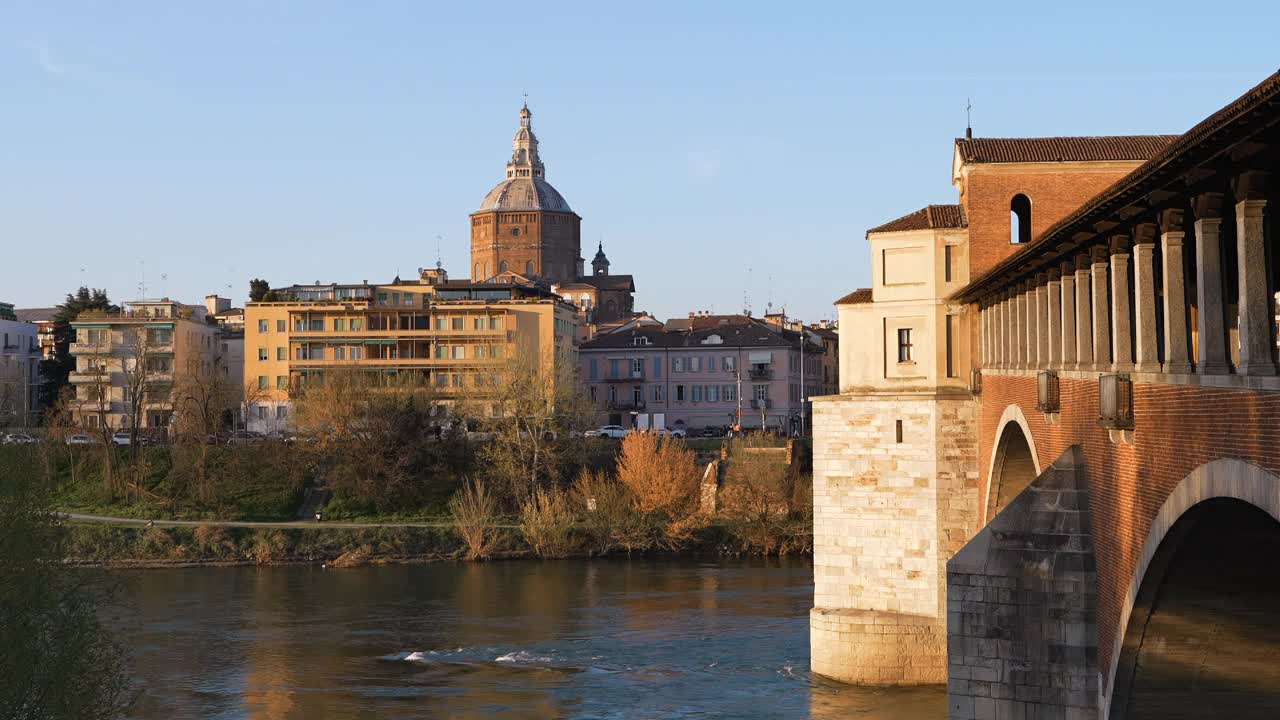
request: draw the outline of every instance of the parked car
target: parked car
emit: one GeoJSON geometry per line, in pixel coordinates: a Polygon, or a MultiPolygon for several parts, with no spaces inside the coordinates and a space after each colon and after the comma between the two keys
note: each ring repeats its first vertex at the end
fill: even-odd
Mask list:
{"type": "Polygon", "coordinates": [[[627,429],[619,425],[606,425],[594,430],[585,431],[584,436],[589,437],[598,437],[616,439],[620,439],[626,436],[629,432],[627,429]]]}
{"type": "Polygon", "coordinates": [[[0,444],[11,445],[18,445],[33,444],[37,442],[35,438],[24,433],[11,433],[0,437],[0,444]]]}
{"type": "Polygon", "coordinates": [[[668,428],[667,431],[670,436],[675,438],[679,438],[683,439],[687,437],[687,432],[686,428],[682,427],[674,427],[672,428],[668,428]]]}
{"type": "Polygon", "coordinates": [[[238,444],[255,443],[262,440],[262,435],[245,430],[237,430],[230,433],[227,440],[228,444],[238,444]]]}
{"type": "Polygon", "coordinates": [[[131,445],[131,437],[129,432],[125,431],[121,431],[113,434],[111,438],[111,444],[118,446],[127,446],[131,445]]]}
{"type": "Polygon", "coordinates": [[[92,436],[82,433],[78,433],[67,436],[65,441],[67,445],[91,445],[96,444],[96,440],[92,436]]]}

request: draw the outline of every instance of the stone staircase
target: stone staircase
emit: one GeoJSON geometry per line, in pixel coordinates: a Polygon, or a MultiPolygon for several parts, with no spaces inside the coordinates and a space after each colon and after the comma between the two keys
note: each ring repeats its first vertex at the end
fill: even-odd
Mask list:
{"type": "Polygon", "coordinates": [[[299,507],[297,515],[297,519],[302,520],[314,520],[316,513],[320,511],[327,502],[331,495],[328,490],[318,486],[309,486],[305,488],[303,501],[299,507]]]}

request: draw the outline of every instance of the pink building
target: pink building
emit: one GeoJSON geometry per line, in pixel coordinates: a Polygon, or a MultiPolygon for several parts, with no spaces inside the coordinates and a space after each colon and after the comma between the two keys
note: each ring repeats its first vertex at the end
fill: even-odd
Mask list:
{"type": "Polygon", "coordinates": [[[766,428],[795,433],[808,426],[807,410],[802,411],[802,399],[822,394],[822,340],[807,331],[802,362],[801,333],[742,315],[700,315],[661,322],[643,316],[598,336],[580,347],[582,377],[603,422],[625,426],[683,428],[693,431],[709,427],[719,429],[739,422],[745,428],[766,428]]]}

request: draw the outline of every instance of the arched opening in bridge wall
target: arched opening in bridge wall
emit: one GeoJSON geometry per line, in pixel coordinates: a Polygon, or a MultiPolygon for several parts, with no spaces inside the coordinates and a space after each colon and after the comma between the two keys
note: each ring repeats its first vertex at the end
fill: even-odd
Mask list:
{"type": "Polygon", "coordinates": [[[1130,720],[1226,717],[1243,719],[1280,717],[1280,479],[1258,467],[1236,460],[1219,460],[1198,469],[1180,484],[1158,514],[1144,549],[1143,560],[1131,584],[1120,643],[1113,656],[1107,719],[1130,720]]]}
{"type": "Polygon", "coordinates": [[[1040,474],[1039,462],[1034,446],[1034,442],[1024,416],[1018,406],[1012,405],[1007,408],[999,424],[1000,429],[993,452],[986,498],[984,524],[992,519],[1002,510],[1040,474]]]}

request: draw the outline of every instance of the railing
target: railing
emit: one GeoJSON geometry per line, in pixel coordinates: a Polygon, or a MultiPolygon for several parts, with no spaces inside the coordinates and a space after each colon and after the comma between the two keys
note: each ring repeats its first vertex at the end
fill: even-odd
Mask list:
{"type": "Polygon", "coordinates": [[[768,409],[772,407],[771,399],[752,399],[750,405],[753,410],[764,409],[768,409]]]}
{"type": "Polygon", "coordinates": [[[766,366],[753,366],[749,371],[749,378],[753,380],[767,380],[772,379],[773,375],[772,369],[766,366]]]}
{"type": "Polygon", "coordinates": [[[646,401],[642,399],[640,400],[631,399],[621,400],[608,401],[608,408],[612,410],[626,411],[635,410],[644,410],[646,407],[646,401]]]}
{"type": "Polygon", "coordinates": [[[626,382],[642,382],[646,379],[643,371],[630,371],[617,376],[611,376],[604,378],[605,382],[613,383],[626,382]]]}

